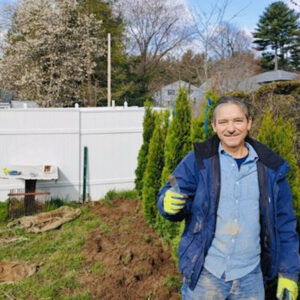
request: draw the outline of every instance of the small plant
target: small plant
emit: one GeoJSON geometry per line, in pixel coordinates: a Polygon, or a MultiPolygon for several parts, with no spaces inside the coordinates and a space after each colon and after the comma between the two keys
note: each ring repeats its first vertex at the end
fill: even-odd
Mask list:
{"type": "Polygon", "coordinates": [[[107,192],[103,199],[99,200],[105,205],[112,206],[112,201],[116,199],[117,198],[122,198],[126,200],[132,199],[136,199],[134,198],[138,197],[138,193],[135,189],[131,190],[125,190],[117,191],[114,189],[112,189],[107,192]]]}
{"type": "Polygon", "coordinates": [[[109,190],[101,201],[104,205],[112,206],[112,202],[117,196],[118,195],[116,191],[114,190],[116,189],[111,189],[113,190],[109,190]]]}
{"type": "Polygon", "coordinates": [[[0,222],[4,222],[7,221],[9,215],[8,212],[8,206],[9,204],[7,199],[5,202],[0,202],[0,222]]]}
{"type": "Polygon", "coordinates": [[[153,240],[152,236],[148,234],[144,234],[142,238],[144,242],[148,244],[152,242],[153,240]]]}
{"type": "Polygon", "coordinates": [[[164,284],[170,292],[178,292],[180,289],[182,284],[182,280],[181,282],[180,278],[172,276],[167,276],[165,279],[164,284]]]}
{"type": "Polygon", "coordinates": [[[134,199],[138,197],[139,195],[137,190],[133,189],[134,190],[126,190],[120,191],[116,194],[119,194],[117,195],[125,199],[126,200],[134,199]]]}
{"type": "Polygon", "coordinates": [[[92,273],[93,273],[100,276],[104,276],[106,272],[106,266],[104,262],[99,261],[95,263],[94,263],[91,268],[92,273]]]}
{"type": "Polygon", "coordinates": [[[101,230],[102,231],[106,233],[107,233],[111,232],[112,228],[108,225],[104,223],[100,222],[100,227],[99,227],[101,230]]]}

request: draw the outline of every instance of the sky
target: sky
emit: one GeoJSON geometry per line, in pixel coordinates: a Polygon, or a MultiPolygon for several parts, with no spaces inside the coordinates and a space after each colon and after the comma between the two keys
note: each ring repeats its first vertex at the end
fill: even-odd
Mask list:
{"type": "MultiPolygon", "coordinates": [[[[272,3],[277,1],[267,0],[228,0],[228,4],[224,18],[226,20],[234,24],[238,27],[248,32],[253,32],[259,20],[259,18],[263,13],[266,8],[272,3]]],[[[202,8],[204,11],[209,12],[217,1],[218,0],[188,0],[188,2],[191,6],[195,5],[202,8]]],[[[300,0],[283,0],[290,8],[294,9],[300,13],[300,0]]],[[[224,3],[224,1],[220,0],[219,3],[224,3]]]]}
{"type": "MultiPolygon", "coordinates": [[[[238,27],[248,32],[253,32],[259,19],[259,17],[270,4],[277,0],[228,0],[228,5],[226,11],[225,19],[231,23],[235,24],[238,27]]],[[[179,2],[193,6],[194,5],[198,7],[207,12],[209,12],[216,2],[223,3],[227,0],[180,0],[177,2],[179,2]]],[[[300,13],[300,0],[283,0],[289,7],[294,9],[300,13]]],[[[0,0],[0,6],[4,3],[13,3],[18,0],[0,0]]]]}

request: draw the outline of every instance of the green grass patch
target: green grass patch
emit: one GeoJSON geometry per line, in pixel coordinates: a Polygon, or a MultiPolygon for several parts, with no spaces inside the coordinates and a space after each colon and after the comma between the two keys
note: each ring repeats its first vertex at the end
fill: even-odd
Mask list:
{"type": "MultiPolygon", "coordinates": [[[[102,222],[97,215],[90,212],[88,205],[81,207],[81,213],[80,217],[70,222],[65,224],[59,229],[37,234],[31,234],[25,233],[24,229],[15,229],[7,230],[3,223],[0,227],[1,236],[5,235],[26,237],[28,240],[4,248],[0,248],[0,260],[23,261],[40,264],[40,270],[30,277],[12,285],[0,285],[0,299],[5,299],[9,298],[16,299],[90,299],[89,291],[85,291],[81,289],[76,279],[78,272],[82,269],[84,261],[84,257],[82,253],[82,247],[85,243],[85,239],[91,230],[97,227],[101,226],[102,222]]],[[[58,204],[53,203],[53,208],[58,204]]],[[[102,266],[98,266],[98,272],[102,266]]]]}
{"type": "Polygon", "coordinates": [[[101,276],[104,276],[106,272],[106,266],[104,262],[99,261],[99,262],[94,263],[91,267],[90,269],[93,274],[101,276]]]}
{"type": "Polygon", "coordinates": [[[125,190],[117,191],[114,189],[112,189],[107,192],[103,199],[100,200],[101,203],[105,205],[112,206],[112,201],[116,199],[117,198],[123,198],[124,200],[128,200],[137,198],[138,196],[138,192],[135,190],[125,190]]]}
{"type": "Polygon", "coordinates": [[[134,199],[138,197],[139,197],[138,192],[135,190],[122,190],[124,191],[120,191],[117,193],[119,197],[121,197],[127,200],[134,199]]]}

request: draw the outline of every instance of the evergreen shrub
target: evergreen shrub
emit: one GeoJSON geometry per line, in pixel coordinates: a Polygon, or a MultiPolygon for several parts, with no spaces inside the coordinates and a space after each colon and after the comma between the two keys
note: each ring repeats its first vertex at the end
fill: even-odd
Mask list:
{"type": "Polygon", "coordinates": [[[143,178],[147,163],[147,158],[150,140],[152,136],[154,130],[155,124],[155,118],[152,109],[152,105],[150,101],[146,101],[145,104],[145,113],[143,123],[143,143],[139,151],[138,158],[138,163],[137,167],[135,171],[136,178],[135,179],[135,187],[139,194],[140,195],[141,195],[143,187],[143,178]]]}
{"type": "MultiPolygon", "coordinates": [[[[179,94],[175,102],[175,107],[168,131],[165,144],[164,159],[165,164],[162,172],[161,181],[162,186],[167,183],[168,177],[183,158],[192,148],[191,137],[191,113],[190,102],[185,89],[180,89],[179,94]]],[[[176,222],[171,222],[165,219],[158,213],[156,219],[156,228],[166,241],[170,242],[178,234],[180,223],[176,222]]]]}
{"type": "Polygon", "coordinates": [[[296,129],[294,124],[292,120],[285,120],[281,117],[275,121],[272,115],[269,111],[265,114],[257,138],[258,140],[270,148],[284,158],[289,163],[290,169],[287,178],[291,187],[295,209],[299,209],[300,199],[300,177],[299,179],[300,172],[295,153],[295,148],[294,146],[296,129]]]}
{"type": "Polygon", "coordinates": [[[161,178],[162,170],[164,166],[164,148],[167,129],[168,125],[169,111],[163,111],[159,113],[155,113],[156,117],[155,124],[155,128],[152,137],[150,141],[146,167],[143,180],[142,201],[144,217],[149,224],[153,226],[155,225],[156,216],[157,212],[156,203],[157,195],[161,186],[161,178]]]}

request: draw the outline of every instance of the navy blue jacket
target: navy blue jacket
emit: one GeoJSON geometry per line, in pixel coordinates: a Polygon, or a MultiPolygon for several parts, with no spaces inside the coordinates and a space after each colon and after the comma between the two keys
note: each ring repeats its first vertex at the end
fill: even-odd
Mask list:
{"type": "MultiPolygon", "coordinates": [[[[163,209],[163,200],[165,192],[171,187],[169,182],[163,187],[158,196],[157,206],[163,217],[171,221],[180,221],[185,220],[185,228],[181,238],[178,252],[180,272],[184,275],[191,289],[195,288],[203,266],[205,257],[212,242],[216,226],[216,218],[220,192],[220,168],[218,151],[219,139],[216,135],[202,143],[195,143],[194,148],[179,164],[173,173],[176,178],[182,193],[187,194],[189,198],[183,210],[173,215],[165,213],[163,209]]],[[[297,281],[300,267],[298,235],[296,229],[296,219],[293,209],[291,192],[286,177],[289,168],[286,161],[262,144],[247,136],[246,141],[252,145],[258,155],[257,168],[260,195],[259,199],[260,213],[260,220],[261,266],[265,282],[274,279],[279,272],[284,277],[297,281]]]]}

